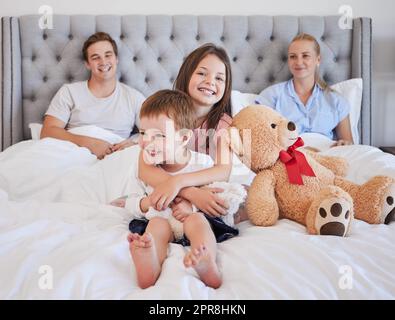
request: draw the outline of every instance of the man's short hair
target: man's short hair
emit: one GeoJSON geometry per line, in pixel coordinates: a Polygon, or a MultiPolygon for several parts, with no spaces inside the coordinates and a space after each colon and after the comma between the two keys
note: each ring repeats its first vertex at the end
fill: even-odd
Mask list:
{"type": "Polygon", "coordinates": [[[174,121],[175,130],[186,129],[194,129],[195,119],[196,116],[191,97],[183,92],[176,90],[165,90],[161,90],[148,97],[143,104],[140,111],[140,118],[147,117],[157,117],[162,114],[165,115],[174,121]]]}
{"type": "Polygon", "coordinates": [[[111,43],[114,52],[117,57],[118,55],[118,50],[116,42],[114,41],[110,35],[104,32],[97,32],[93,34],[84,42],[84,43],[82,51],[84,60],[88,63],[88,48],[92,45],[97,42],[103,41],[107,41],[111,43]]]}

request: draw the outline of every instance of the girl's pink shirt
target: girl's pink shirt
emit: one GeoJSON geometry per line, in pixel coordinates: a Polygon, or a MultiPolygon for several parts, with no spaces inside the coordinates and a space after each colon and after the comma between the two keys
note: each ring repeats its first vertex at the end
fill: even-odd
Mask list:
{"type": "Polygon", "coordinates": [[[207,121],[204,122],[200,127],[193,130],[193,136],[188,145],[190,149],[196,152],[204,153],[210,155],[212,159],[215,159],[216,153],[216,148],[218,139],[232,123],[232,118],[228,114],[224,113],[220,119],[216,129],[207,130],[207,121]],[[207,134],[213,135],[213,138],[209,140],[209,148],[207,148],[206,143],[206,138],[207,134]]]}

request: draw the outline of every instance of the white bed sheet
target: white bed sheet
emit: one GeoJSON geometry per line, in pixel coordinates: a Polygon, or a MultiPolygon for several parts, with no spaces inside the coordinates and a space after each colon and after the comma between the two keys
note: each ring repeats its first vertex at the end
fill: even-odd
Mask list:
{"type": "MultiPolygon", "coordinates": [[[[181,261],[185,252],[183,247],[171,244],[160,278],[155,286],[143,291],[136,286],[134,266],[131,261],[126,240],[127,228],[130,218],[125,210],[107,205],[108,201],[131,190],[134,183],[129,178],[139,147],[133,147],[116,153],[98,162],[87,150],[62,141],[48,139],[36,142],[28,141],[20,143],[0,154],[0,299],[244,299],[395,299],[395,223],[388,225],[369,225],[361,221],[354,221],[350,236],[346,238],[313,236],[307,235],[303,226],[285,219],[270,228],[255,227],[248,222],[240,223],[240,236],[219,244],[218,257],[220,267],[223,273],[223,285],[217,291],[206,287],[197,277],[193,269],[185,269],[181,261]],[[39,267],[47,264],[53,269],[53,290],[42,290],[39,286],[39,267]],[[339,284],[342,280],[342,267],[352,271],[352,289],[342,289],[339,284]]],[[[348,146],[323,150],[325,154],[342,155],[352,162],[349,178],[360,183],[374,174],[384,173],[395,177],[395,157],[383,153],[375,148],[363,146],[348,146]]]]}

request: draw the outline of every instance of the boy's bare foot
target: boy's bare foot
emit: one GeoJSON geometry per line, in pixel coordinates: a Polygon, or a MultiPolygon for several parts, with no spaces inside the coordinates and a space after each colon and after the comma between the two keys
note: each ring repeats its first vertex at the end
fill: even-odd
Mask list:
{"type": "Polygon", "coordinates": [[[201,279],[206,285],[215,289],[219,288],[222,283],[222,278],[215,260],[209,253],[204,245],[200,245],[200,247],[191,250],[185,255],[184,259],[184,263],[185,267],[193,267],[196,271],[201,279]]]}
{"type": "Polygon", "coordinates": [[[130,233],[127,238],[129,245],[130,252],[136,269],[137,277],[138,284],[140,288],[144,289],[154,285],[156,281],[159,276],[161,267],[160,266],[154,242],[151,233],[145,233],[142,237],[138,234],[134,233],[130,233]]]}

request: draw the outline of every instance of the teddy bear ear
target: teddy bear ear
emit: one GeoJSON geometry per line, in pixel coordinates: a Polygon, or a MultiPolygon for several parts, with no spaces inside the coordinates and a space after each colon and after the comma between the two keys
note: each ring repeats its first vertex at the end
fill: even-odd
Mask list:
{"type": "Polygon", "coordinates": [[[244,153],[243,143],[242,140],[240,136],[239,130],[235,127],[230,126],[228,129],[229,145],[232,151],[236,153],[239,157],[242,157],[244,153]]]}

